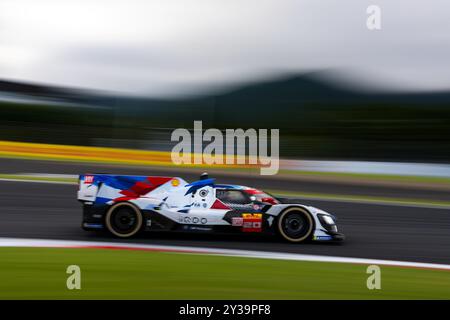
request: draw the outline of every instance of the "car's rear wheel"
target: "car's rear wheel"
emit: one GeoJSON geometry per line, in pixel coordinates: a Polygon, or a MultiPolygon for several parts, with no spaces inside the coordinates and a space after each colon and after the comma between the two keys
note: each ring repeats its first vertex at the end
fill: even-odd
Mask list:
{"type": "Polygon", "coordinates": [[[114,235],[122,238],[126,238],[131,237],[140,231],[142,227],[143,221],[142,215],[140,211],[137,207],[130,203],[124,203],[119,203],[111,207],[108,211],[105,218],[105,223],[108,230],[110,232],[114,235]]]}
{"type": "Polygon", "coordinates": [[[285,240],[296,243],[301,242],[310,238],[313,232],[314,223],[311,215],[305,209],[297,207],[287,209],[281,213],[278,219],[278,229],[279,233],[285,240]]]}

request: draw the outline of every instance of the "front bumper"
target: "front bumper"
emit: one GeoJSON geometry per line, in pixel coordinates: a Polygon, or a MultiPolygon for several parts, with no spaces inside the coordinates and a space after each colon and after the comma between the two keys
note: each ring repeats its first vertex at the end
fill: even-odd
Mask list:
{"type": "Polygon", "coordinates": [[[313,236],[313,240],[316,241],[336,242],[340,242],[344,240],[345,240],[345,235],[341,233],[335,232],[337,233],[330,233],[318,235],[313,236]]]}
{"type": "Polygon", "coordinates": [[[337,234],[333,234],[332,237],[332,241],[336,241],[339,242],[345,240],[345,235],[342,233],[335,233],[337,234]]]}

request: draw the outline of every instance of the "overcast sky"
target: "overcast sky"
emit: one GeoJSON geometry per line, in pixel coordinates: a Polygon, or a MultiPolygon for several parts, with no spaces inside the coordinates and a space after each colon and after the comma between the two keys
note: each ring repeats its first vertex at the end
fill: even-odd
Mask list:
{"type": "Polygon", "coordinates": [[[391,89],[430,90],[450,89],[450,0],[444,0],[257,0],[126,0],[0,0],[0,78],[22,80],[45,83],[159,96],[201,91],[207,86],[236,83],[283,72],[300,72],[321,69],[330,69],[348,72],[358,84],[391,89]],[[371,31],[366,28],[367,7],[374,4],[381,8],[381,30],[371,31]]]}

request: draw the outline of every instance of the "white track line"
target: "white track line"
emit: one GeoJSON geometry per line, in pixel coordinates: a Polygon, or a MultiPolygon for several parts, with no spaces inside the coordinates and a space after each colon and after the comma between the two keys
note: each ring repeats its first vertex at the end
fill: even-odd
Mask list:
{"type": "Polygon", "coordinates": [[[14,179],[4,178],[0,178],[0,181],[14,182],[18,182],[37,183],[56,184],[76,185],[78,184],[76,182],[58,181],[49,181],[41,180],[23,179],[14,179]]]}
{"type": "Polygon", "coordinates": [[[254,258],[299,261],[322,262],[344,263],[370,265],[377,265],[442,270],[450,270],[450,265],[429,263],[410,262],[387,260],[326,256],[302,254],[284,253],[242,250],[226,249],[220,249],[199,247],[155,245],[126,243],[81,241],[61,240],[37,239],[7,238],[0,238],[0,247],[15,247],[68,248],[100,248],[113,249],[136,250],[141,250],[182,253],[191,254],[208,254],[224,256],[254,258]]]}

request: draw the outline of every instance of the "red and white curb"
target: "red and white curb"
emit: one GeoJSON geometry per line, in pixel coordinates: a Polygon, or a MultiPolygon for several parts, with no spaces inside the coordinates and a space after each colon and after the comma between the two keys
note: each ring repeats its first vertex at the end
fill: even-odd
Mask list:
{"type": "Polygon", "coordinates": [[[411,268],[425,269],[446,270],[450,271],[450,265],[442,264],[412,262],[388,260],[357,258],[301,254],[255,251],[197,247],[156,245],[127,243],[105,242],[80,241],[64,240],[32,239],[10,238],[0,238],[0,247],[28,247],[51,248],[85,248],[104,249],[127,250],[136,250],[160,252],[180,253],[189,254],[204,254],[224,256],[266,259],[297,261],[322,262],[343,263],[367,265],[372,265],[389,266],[411,268]]]}

